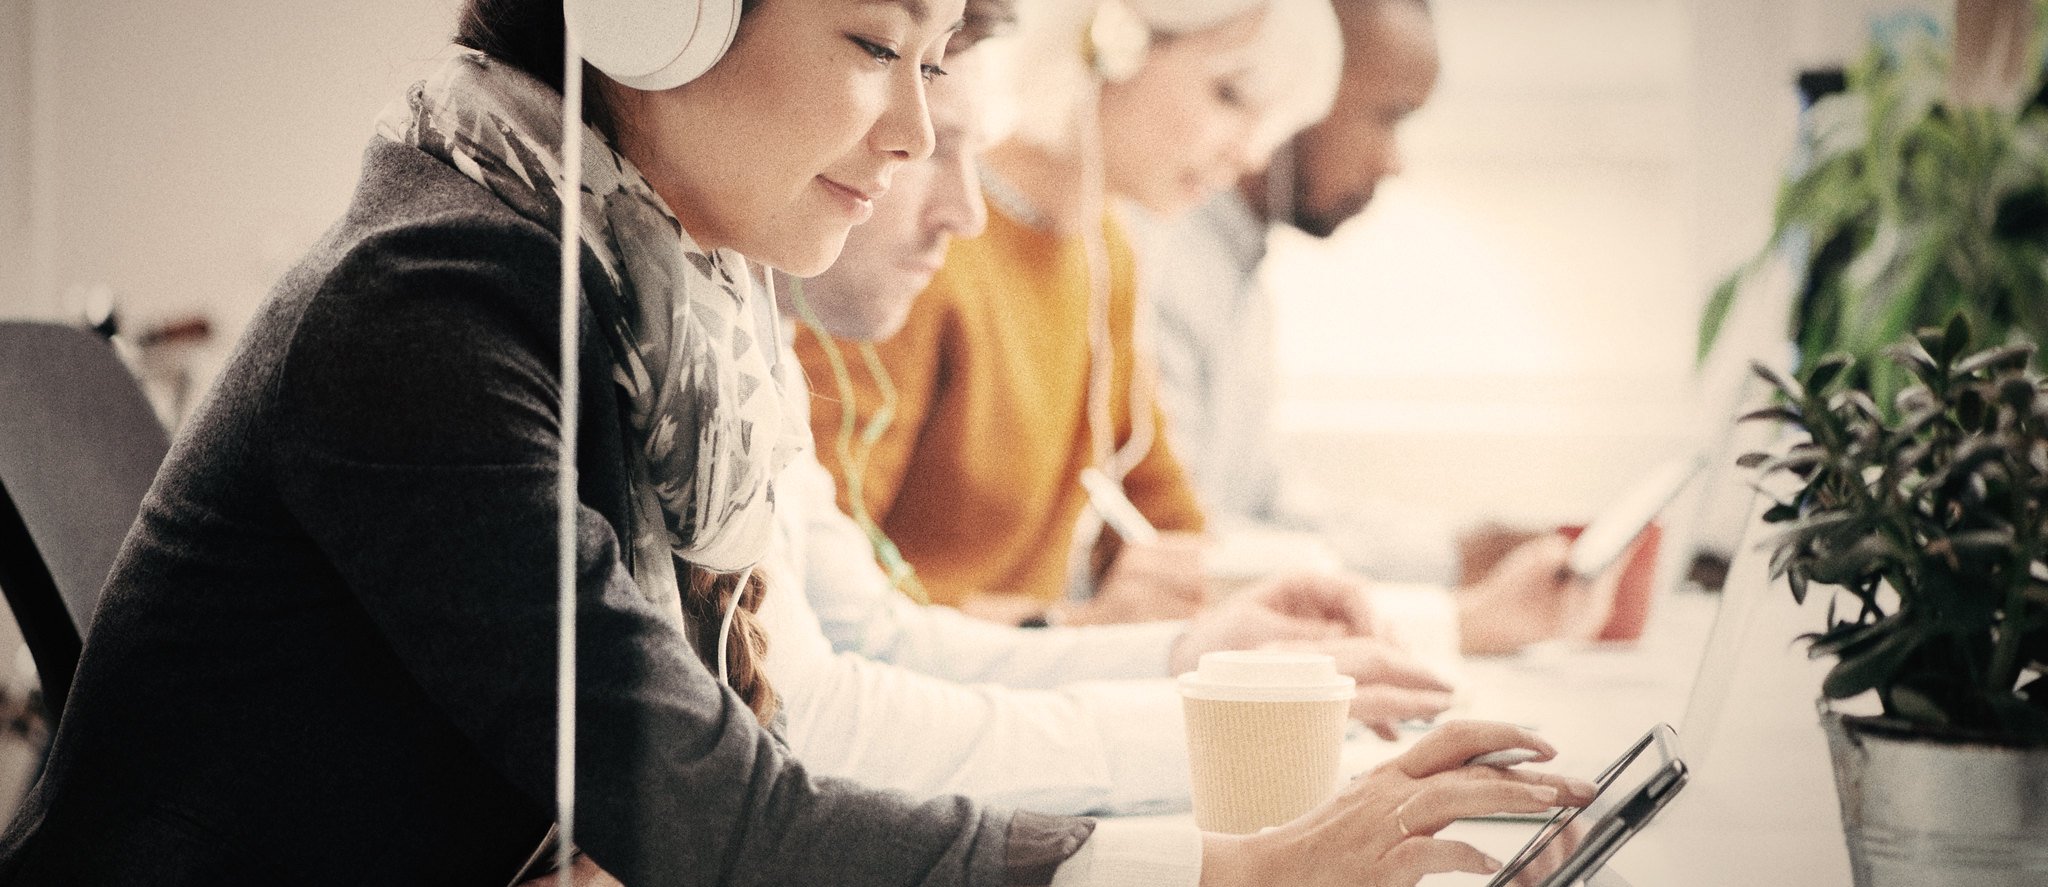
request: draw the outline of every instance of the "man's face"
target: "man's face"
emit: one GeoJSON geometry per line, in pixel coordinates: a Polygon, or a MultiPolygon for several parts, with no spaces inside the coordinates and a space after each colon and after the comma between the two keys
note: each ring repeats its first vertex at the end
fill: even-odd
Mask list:
{"type": "Polygon", "coordinates": [[[951,238],[978,236],[987,220],[974,162],[982,144],[973,98],[979,86],[972,55],[947,62],[948,76],[939,78],[929,89],[928,102],[937,145],[929,159],[903,164],[888,191],[875,201],[872,219],[852,229],[840,258],[825,273],[806,281],[806,300],[828,332],[843,339],[883,340],[901,328],[913,301],[942,265],[951,238]]]}
{"type": "Polygon", "coordinates": [[[1437,81],[1439,66],[1431,19],[1422,5],[1398,0],[1381,2],[1338,4],[1345,31],[1345,66],[1332,112],[1326,119],[1303,131],[1294,141],[1295,196],[1293,225],[1314,236],[1325,237],[1367,206],[1380,180],[1399,171],[1398,125],[1426,102],[1437,81]]]}

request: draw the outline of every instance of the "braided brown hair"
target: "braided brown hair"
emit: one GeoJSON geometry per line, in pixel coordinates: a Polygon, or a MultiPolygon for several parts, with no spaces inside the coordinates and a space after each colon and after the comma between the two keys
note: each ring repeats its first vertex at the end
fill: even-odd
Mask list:
{"type": "MultiPolygon", "coordinates": [[[[727,651],[728,684],[749,706],[763,725],[771,723],[780,703],[760,665],[769,647],[758,613],[767,590],[767,579],[758,566],[741,592],[727,651]]],[[[682,603],[691,642],[700,657],[715,674],[717,670],[718,639],[727,600],[731,599],[740,578],[739,574],[721,574],[692,565],[681,564],[687,568],[682,603]]]]}

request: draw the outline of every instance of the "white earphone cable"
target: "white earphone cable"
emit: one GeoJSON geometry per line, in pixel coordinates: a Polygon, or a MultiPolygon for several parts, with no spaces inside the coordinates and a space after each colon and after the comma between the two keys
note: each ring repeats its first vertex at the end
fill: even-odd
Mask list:
{"type": "Polygon", "coordinates": [[[866,538],[894,588],[922,605],[931,602],[915,571],[883,529],[876,523],[866,502],[865,481],[872,454],[893,421],[899,396],[889,373],[872,341],[859,343],[858,349],[881,397],[876,409],[864,427],[857,420],[858,404],[850,371],[838,342],[808,302],[803,278],[792,277],[788,288],[798,320],[817,340],[832,372],[840,410],[840,428],[834,439],[834,451],[840,463],[851,516],[866,538]]]}
{"type": "MultiPolygon", "coordinates": [[[[750,565],[740,572],[738,582],[729,600],[721,603],[721,619],[715,647],[718,677],[721,683],[730,686],[729,651],[729,638],[755,568],[750,565]]],[[[776,304],[774,273],[763,266],[759,271],[766,289],[765,298],[768,305],[776,304]]],[[[749,267],[743,276],[750,295],[755,271],[749,267]]]]}
{"type": "Polygon", "coordinates": [[[555,856],[560,887],[572,887],[574,840],[576,689],[576,584],[577,446],[580,380],[578,322],[580,302],[580,246],[583,134],[581,51],[573,29],[565,28],[561,170],[561,279],[560,318],[561,402],[557,539],[558,636],[557,695],[556,819],[560,833],[555,856]]]}
{"type": "MultiPolygon", "coordinates": [[[[728,654],[730,634],[755,569],[754,565],[748,566],[739,573],[739,580],[729,600],[721,603],[721,619],[715,648],[718,678],[723,685],[731,686],[728,654]]],[[[777,304],[775,289],[774,272],[765,266],[760,266],[758,273],[765,291],[764,296],[766,305],[773,306],[777,304]]],[[[751,298],[754,294],[752,290],[757,271],[750,262],[742,275],[747,297],[751,298]]]]}
{"type": "Polygon", "coordinates": [[[722,613],[716,648],[718,667],[718,675],[721,683],[731,686],[728,662],[729,638],[746,591],[754,571],[754,567],[749,566],[740,573],[740,579],[730,600],[722,605],[722,613]]]}
{"type": "MultiPolygon", "coordinates": [[[[1152,375],[1146,355],[1149,337],[1142,304],[1134,303],[1130,376],[1126,392],[1126,417],[1130,424],[1129,438],[1119,447],[1114,426],[1115,352],[1112,322],[1114,277],[1106,230],[1109,213],[1098,95],[1081,107],[1078,131],[1081,153],[1082,220],[1080,234],[1088,274],[1089,294],[1088,338],[1090,358],[1086,408],[1092,451],[1091,462],[1117,484],[1150,452],[1154,442],[1152,375]]],[[[1076,523],[1070,544],[1067,574],[1069,592],[1082,598],[1093,594],[1091,556],[1105,524],[1092,508],[1083,508],[1076,523]]]]}
{"type": "Polygon", "coordinates": [[[1115,358],[1110,326],[1110,305],[1113,283],[1104,228],[1107,212],[1102,151],[1103,147],[1096,102],[1084,103],[1079,128],[1081,155],[1081,208],[1080,231],[1089,284],[1088,342],[1090,355],[1087,394],[1087,412],[1093,463],[1120,480],[1114,464],[1116,448],[1112,401],[1115,358]]]}

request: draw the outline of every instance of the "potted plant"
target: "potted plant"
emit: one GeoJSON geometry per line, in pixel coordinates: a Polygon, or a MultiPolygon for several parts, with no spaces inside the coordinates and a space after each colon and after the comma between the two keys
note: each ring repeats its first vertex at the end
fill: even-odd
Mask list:
{"type": "Polygon", "coordinates": [[[1801,604],[1816,585],[1830,588],[1824,630],[1807,636],[1812,656],[1837,660],[1821,686],[1823,724],[1828,734],[1857,885],[2048,885],[2048,579],[2048,394],[2031,344],[2007,344],[1967,355],[1972,329],[1960,314],[1943,329],[1921,330],[1887,355],[1910,379],[1890,411],[1882,410],[1849,355],[1816,360],[1795,382],[1757,364],[1756,371],[1781,395],[1778,403],[1743,418],[1785,422],[1793,432],[1782,454],[1749,453],[1739,463],[1757,470],[1774,501],[1763,519],[1785,527],[1770,543],[1773,579],[1783,578],[1801,604]],[[1848,716],[1835,703],[1873,695],[1882,714],[1848,716]]]}
{"type": "Polygon", "coordinates": [[[1928,34],[1902,38],[1869,52],[1845,72],[1846,90],[1818,99],[1807,112],[1807,158],[1779,190],[1772,234],[1761,252],[1719,284],[1701,317],[1698,358],[1704,362],[1745,282],[1783,255],[1798,280],[1789,333],[1803,356],[1845,352],[1858,359],[1846,372],[1885,409],[1910,380],[1902,368],[1882,359],[1882,350],[1922,326],[1937,325],[1958,312],[1968,317],[1983,341],[2004,341],[2010,333],[2048,342],[2048,105],[2042,92],[2041,33],[2032,23],[2048,20],[2041,0],[2001,0],[1958,8],[1958,41],[1966,51],[1961,65],[1955,47],[1928,34]],[[2007,97],[1985,97],[1985,89],[1967,87],[1986,55],[2006,62],[2014,81],[2007,97]],[[2004,29],[2015,34],[1965,40],[1970,33],[2004,29]],[[1988,14],[1995,20],[1972,27],[1988,14]]]}

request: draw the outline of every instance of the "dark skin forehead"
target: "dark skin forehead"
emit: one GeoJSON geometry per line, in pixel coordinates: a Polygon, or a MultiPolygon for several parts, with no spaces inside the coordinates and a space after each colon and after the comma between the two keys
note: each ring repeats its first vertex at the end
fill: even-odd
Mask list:
{"type": "Polygon", "coordinates": [[[1405,103],[1411,111],[1422,106],[1434,84],[1439,66],[1433,22],[1426,5],[1416,0],[1357,0],[1336,5],[1344,32],[1345,80],[1357,79],[1377,86],[1373,92],[1386,94],[1386,101],[1405,103]]]}

